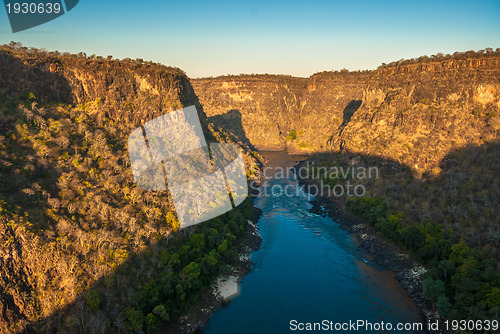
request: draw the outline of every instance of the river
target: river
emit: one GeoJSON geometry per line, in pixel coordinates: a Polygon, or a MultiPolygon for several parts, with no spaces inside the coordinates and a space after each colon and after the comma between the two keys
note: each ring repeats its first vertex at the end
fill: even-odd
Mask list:
{"type": "MultiPolygon", "coordinates": [[[[241,282],[240,293],[226,306],[217,311],[202,330],[202,334],[250,334],[312,332],[297,330],[308,323],[328,321],[330,328],[362,320],[367,325],[354,331],[330,331],[341,333],[370,333],[374,332],[413,333],[411,330],[396,331],[395,326],[399,323],[420,323],[419,312],[389,271],[381,270],[369,262],[356,248],[356,242],[350,233],[342,229],[331,218],[311,213],[311,199],[303,194],[293,192],[293,196],[279,196],[279,190],[262,195],[255,199],[255,206],[261,209],[263,213],[257,224],[262,240],[261,248],[250,255],[254,265],[252,270],[241,282]],[[392,331],[381,331],[381,322],[387,327],[388,322],[394,327],[392,331]]],[[[263,152],[271,167],[281,167],[292,166],[296,158],[281,152],[263,152]]],[[[265,180],[263,184],[275,189],[298,186],[294,176],[290,178],[265,180]]]]}

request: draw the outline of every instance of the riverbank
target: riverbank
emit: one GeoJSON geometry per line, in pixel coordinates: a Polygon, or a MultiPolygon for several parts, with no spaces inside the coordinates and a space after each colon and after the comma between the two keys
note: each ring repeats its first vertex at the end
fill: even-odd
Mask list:
{"type": "Polygon", "coordinates": [[[208,287],[201,293],[199,301],[190,307],[187,312],[174,323],[170,325],[165,329],[165,333],[178,334],[186,334],[197,333],[208,321],[213,313],[229,301],[233,294],[232,291],[234,287],[227,287],[233,282],[238,286],[244,276],[250,272],[252,265],[250,258],[250,253],[260,248],[261,241],[256,224],[261,214],[260,209],[254,208],[254,214],[251,221],[247,221],[245,237],[241,240],[239,247],[239,258],[237,262],[232,265],[232,273],[226,278],[221,277],[209,287],[208,287]],[[229,290],[225,291],[226,287],[229,290]]]}
{"type": "MultiPolygon", "coordinates": [[[[358,243],[358,248],[371,257],[371,261],[381,268],[389,270],[393,272],[395,277],[400,283],[403,288],[407,291],[409,296],[420,311],[423,323],[436,321],[436,315],[433,309],[432,303],[424,297],[422,284],[423,274],[427,271],[423,267],[419,265],[411,258],[390,242],[382,238],[366,223],[361,219],[347,212],[340,199],[339,199],[319,195],[310,203],[314,205],[310,212],[322,215],[326,214],[340,225],[340,227],[348,231],[355,236],[358,243]]],[[[298,177],[298,181],[300,185],[306,187],[315,182],[308,179],[298,177]]],[[[296,168],[305,168],[305,161],[299,164],[296,168]]],[[[426,331],[425,333],[439,333],[426,331]]]]}
{"type": "MultiPolygon", "coordinates": [[[[201,329],[209,320],[214,313],[239,293],[239,284],[247,274],[251,271],[253,262],[250,259],[250,254],[259,249],[262,241],[258,231],[257,223],[263,213],[260,209],[253,207],[254,212],[252,219],[247,222],[245,237],[241,240],[239,248],[239,261],[232,266],[233,271],[228,277],[219,277],[213,285],[205,290],[201,295],[199,302],[189,308],[186,314],[180,317],[177,322],[168,327],[166,333],[179,334],[201,333],[201,329]]],[[[258,189],[263,179],[263,175],[257,180],[253,184],[249,189],[249,195],[253,200],[259,195],[258,189]]],[[[271,162],[264,157],[264,163],[267,167],[271,162]]],[[[290,166],[296,165],[300,161],[293,160],[290,166]]],[[[280,152],[278,151],[268,151],[271,152],[280,152]]]]}
{"type": "MultiPolygon", "coordinates": [[[[327,215],[339,224],[341,228],[350,232],[355,236],[358,248],[363,251],[366,257],[377,266],[393,272],[395,278],[399,281],[421,313],[423,323],[435,320],[432,304],[423,297],[422,286],[422,276],[426,269],[417,266],[411,258],[404,254],[396,247],[381,238],[367,225],[360,219],[346,212],[340,203],[330,198],[318,197],[310,203],[314,205],[310,212],[321,215],[327,215]]],[[[206,324],[214,313],[238,293],[238,286],[244,276],[250,272],[252,265],[249,254],[259,248],[262,240],[259,235],[256,223],[261,215],[260,209],[255,208],[256,211],[252,220],[247,223],[247,233],[240,243],[239,254],[239,261],[233,265],[233,272],[223,280],[219,278],[211,287],[206,289],[197,304],[191,307],[185,315],[179,319],[175,326],[169,329],[168,333],[178,333],[182,334],[199,333],[201,328],[206,324]]],[[[300,185],[307,185],[311,181],[302,179],[298,181],[300,185]]],[[[419,333],[429,333],[427,330],[419,333]]],[[[297,167],[301,167],[300,161],[297,167]]]]}

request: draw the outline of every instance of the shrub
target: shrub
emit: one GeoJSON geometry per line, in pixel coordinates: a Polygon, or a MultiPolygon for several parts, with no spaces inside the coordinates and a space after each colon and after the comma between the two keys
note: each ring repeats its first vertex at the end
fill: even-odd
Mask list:
{"type": "Polygon", "coordinates": [[[99,309],[101,301],[100,298],[99,293],[95,290],[91,290],[87,293],[86,298],[86,300],[88,308],[91,311],[96,311],[99,309]]]}
{"type": "Polygon", "coordinates": [[[289,133],[287,137],[286,136],[286,140],[291,141],[295,140],[297,137],[297,135],[296,130],[292,129],[289,133]]]}
{"type": "Polygon", "coordinates": [[[142,312],[134,308],[128,307],[125,312],[125,316],[128,321],[127,328],[128,329],[132,331],[139,331],[143,329],[144,316],[142,312]]]}

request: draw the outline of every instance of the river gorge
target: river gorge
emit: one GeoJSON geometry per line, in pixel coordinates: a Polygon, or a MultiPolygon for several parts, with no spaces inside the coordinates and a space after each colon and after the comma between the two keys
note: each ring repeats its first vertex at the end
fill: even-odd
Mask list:
{"type": "Polygon", "coordinates": [[[369,71],[332,71],[315,73],[308,78],[263,74],[234,75],[192,79],[183,70],[139,59],[117,59],[38,50],[14,42],[0,47],[0,266],[0,333],[12,333],[158,333],[191,333],[202,325],[204,333],[291,333],[319,324],[329,326],[360,320],[376,327],[349,331],[384,332],[376,329],[377,324],[419,323],[423,320],[498,320],[500,305],[499,271],[500,215],[498,201],[500,194],[500,51],[467,52],[397,61],[369,71]],[[228,143],[240,146],[249,182],[268,176],[261,168],[291,167],[304,158],[275,150],[305,155],[312,167],[342,170],[341,174],[297,179],[292,175],[265,179],[262,185],[272,192],[249,199],[230,212],[191,228],[181,228],[170,191],[150,191],[137,186],[130,166],[129,135],[160,116],[194,105],[207,143],[228,143]],[[354,190],[355,195],[309,197],[301,192],[280,196],[274,192],[317,183],[354,190]],[[239,294],[206,321],[221,303],[211,292],[219,277],[233,275],[226,288],[231,292],[240,280],[239,294]],[[355,170],[377,171],[374,177],[353,174],[355,170]]]}
{"type": "MultiPolygon", "coordinates": [[[[257,225],[262,239],[261,248],[250,255],[254,264],[252,270],[241,282],[240,294],[234,297],[229,304],[215,313],[202,331],[203,334],[222,333],[290,333],[307,327],[309,323],[320,323],[327,319],[332,327],[359,320],[374,326],[383,322],[395,326],[399,323],[411,324],[421,322],[419,312],[408,297],[407,292],[398,285],[391,272],[378,267],[369,260],[369,256],[358,249],[355,238],[326,215],[319,215],[311,212],[311,197],[296,191],[290,196],[281,195],[279,189],[299,186],[293,177],[265,179],[261,187],[270,186],[274,191],[267,193],[262,192],[255,200],[254,205],[263,211],[257,225]]],[[[288,168],[304,158],[281,152],[263,152],[264,157],[269,161],[269,168],[288,168]]],[[[356,332],[372,332],[369,325],[356,332]]],[[[403,333],[409,333],[414,331],[393,331],[403,333]]]]}

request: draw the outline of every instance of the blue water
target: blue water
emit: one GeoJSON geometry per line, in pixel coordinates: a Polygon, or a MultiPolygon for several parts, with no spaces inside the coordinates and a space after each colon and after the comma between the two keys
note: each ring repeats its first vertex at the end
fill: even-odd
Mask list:
{"type": "MultiPolygon", "coordinates": [[[[240,286],[241,292],[229,305],[217,311],[202,330],[202,334],[216,334],[297,333],[290,329],[290,321],[295,320],[300,323],[325,321],[344,322],[363,320],[373,323],[383,321],[395,324],[399,322],[420,322],[417,310],[389,272],[378,269],[356,250],[356,243],[352,236],[330,218],[312,214],[309,210],[312,206],[308,197],[299,194],[291,197],[281,196],[262,196],[256,199],[255,204],[263,213],[258,223],[259,232],[262,238],[262,244],[259,250],[252,253],[253,270],[244,278],[240,286]]],[[[268,181],[268,186],[297,187],[297,182],[293,178],[268,181]]],[[[285,164],[283,154],[274,153],[268,156],[272,164],[285,164]]],[[[360,333],[373,332],[360,330],[360,333]]]]}

